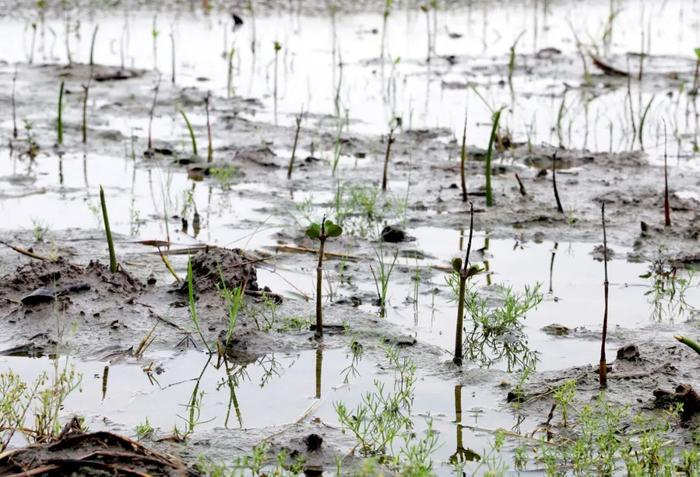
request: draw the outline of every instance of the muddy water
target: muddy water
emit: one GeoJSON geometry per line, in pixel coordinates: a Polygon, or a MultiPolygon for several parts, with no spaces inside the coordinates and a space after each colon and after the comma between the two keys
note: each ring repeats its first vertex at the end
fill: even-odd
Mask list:
{"type": "MultiPolygon", "coordinates": [[[[234,33],[229,15],[223,11],[135,12],[120,10],[73,12],[72,21],[81,20],[68,39],[73,61],[86,61],[92,29],[99,24],[94,60],[102,64],[161,71],[163,84],[170,80],[171,31],[176,45],[176,86],[211,92],[225,102],[228,77],[227,52],[234,48],[232,94],[262,101],[237,115],[270,127],[269,144],[281,159],[290,155],[290,145],[272,125],[290,126],[299,109],[309,112],[309,128],[335,137],[338,113],[349,121],[344,135],[385,134],[390,117],[401,115],[407,128],[441,128],[434,142],[443,145],[460,136],[465,108],[469,107],[469,143],[484,148],[490,131],[490,108],[507,107],[502,122],[516,141],[552,144],[601,152],[631,150],[630,108],[637,123],[652,98],[644,134],[649,164],[659,165],[663,151],[662,117],[669,125],[672,174],[690,176],[676,197],[698,201],[695,151],[699,126],[695,100],[687,94],[694,69],[693,49],[700,44],[697,2],[612,2],[616,13],[609,45],[601,41],[610,10],[610,2],[472,2],[428,17],[417,8],[397,9],[389,17],[384,61],[379,61],[382,11],[340,12],[333,18],[325,11],[257,12],[254,38],[251,20],[234,33]],[[644,25],[645,79],[640,83],[604,76],[588,61],[595,86],[585,87],[572,29],[620,69],[639,72],[639,53],[643,37],[639,25],[644,25]],[[516,52],[511,88],[508,83],[509,48],[523,30],[516,52]],[[536,57],[547,46],[562,50],[550,61],[536,57]],[[435,32],[428,62],[428,26],[435,32]],[[272,42],[283,44],[276,61],[272,42]]],[[[311,180],[295,191],[282,184],[284,168],[250,172],[238,164],[240,176],[195,182],[170,159],[141,161],[148,127],[147,106],[130,114],[97,113],[110,104],[97,94],[90,106],[98,117],[93,131],[136,137],[135,155],[128,140],[81,149],[72,144],[59,157],[51,147],[53,122],[41,111],[55,108],[54,92],[33,104],[22,89],[18,93],[20,117],[38,122],[44,153],[34,162],[6,149],[0,150],[0,234],[19,234],[30,242],[36,227],[48,229],[37,248],[65,247],[69,233],[101,238],[97,185],[105,186],[118,247],[129,247],[137,239],[166,239],[178,245],[209,244],[269,252],[280,242],[296,242],[307,202],[313,218],[331,210],[336,186],[327,174],[307,173],[311,180]],[[200,215],[201,231],[193,231],[194,210],[200,215]],[[190,219],[186,231],[180,218],[190,219]]],[[[197,378],[204,394],[201,419],[194,436],[222,427],[264,430],[314,416],[336,427],[335,401],[355,405],[376,379],[391,382],[376,353],[360,360],[356,374],[348,371],[353,356],[344,348],[317,350],[268,354],[235,369],[215,368],[202,353],[155,349],[139,362],[68,357],[83,375],[82,389],[66,403],[66,411],[85,415],[91,428],[106,428],[129,434],[146,419],[163,434],[183,422],[197,378]],[[227,376],[235,375],[235,404],[227,376]],[[153,362],[153,373],[143,372],[153,362]]],[[[512,429],[518,421],[503,400],[508,387],[498,387],[501,381],[515,382],[502,361],[486,372],[471,364],[463,377],[444,369],[453,341],[455,308],[443,269],[466,247],[465,227],[434,226],[435,221],[411,211],[412,220],[404,225],[415,240],[403,244],[391,282],[385,320],[443,353],[439,363],[420,368],[413,413],[419,432],[431,418],[443,444],[435,457],[440,474],[450,474],[448,461],[459,441],[481,455],[488,448],[494,428],[512,429]],[[455,421],[459,407],[464,428],[455,421]]],[[[475,232],[475,259],[488,271],[473,282],[488,294],[498,282],[520,290],[540,282],[545,299],[524,321],[530,347],[538,353],[540,372],[597,362],[602,311],[603,264],[591,256],[599,236],[588,234],[588,241],[552,240],[544,233],[524,239],[505,222],[492,230],[475,232]],[[555,336],[544,327],[562,324],[565,336],[555,336]]],[[[609,356],[620,346],[636,340],[668,340],[692,313],[653,320],[649,280],[641,278],[650,264],[627,261],[634,253],[632,232],[625,232],[609,268],[611,286],[609,356]]],[[[5,62],[67,63],[63,20],[48,15],[39,25],[34,54],[30,49],[35,11],[0,18],[0,38],[23,45],[0,53],[5,62]]],[[[330,305],[343,297],[359,297],[359,311],[377,317],[375,286],[367,265],[377,243],[356,236],[341,246],[361,260],[348,262],[352,284],[339,280],[336,260],[327,264],[332,282],[327,289],[330,314],[346,305],[330,305]]],[[[281,255],[258,271],[259,283],[304,306],[301,296],[314,296],[313,256],[281,255]]],[[[189,136],[175,108],[160,106],[153,123],[154,136],[173,147],[181,158],[189,155],[189,136]]],[[[0,357],[0,370],[12,369],[28,380],[54,365],[48,358],[0,357]]],[[[374,166],[382,150],[366,155],[340,154],[340,174],[364,181],[363,170],[374,166]]],[[[297,153],[333,161],[334,145],[312,136],[319,144],[303,141],[297,153]]],[[[392,197],[417,202],[409,180],[389,180],[392,197]]],[[[151,73],[134,94],[142,105],[150,104],[150,89],[157,75],[151,73]]],[[[203,148],[205,116],[193,106],[189,115],[203,148]]],[[[230,146],[224,120],[215,124],[214,147],[230,146]]],[[[700,308],[700,289],[694,287],[686,295],[690,307],[700,308]]],[[[70,134],[77,137],[78,109],[73,99],[70,134]]],[[[532,428],[544,417],[531,415],[521,426],[532,428]]],[[[184,274],[185,257],[174,257],[175,270],[184,274]]],[[[10,86],[12,67],[3,68],[3,84],[10,86]]],[[[429,158],[433,163],[449,163],[447,154],[429,158]]],[[[568,178],[587,172],[583,167],[570,169],[568,178]]],[[[3,133],[11,131],[11,120],[2,118],[3,133]]],[[[394,245],[385,245],[384,252],[390,261],[394,245]]],[[[0,341],[16,344],[2,330],[0,341]]],[[[413,180],[428,184],[432,179],[426,175],[413,180]]],[[[129,88],[116,82],[110,88],[129,88]]]]}

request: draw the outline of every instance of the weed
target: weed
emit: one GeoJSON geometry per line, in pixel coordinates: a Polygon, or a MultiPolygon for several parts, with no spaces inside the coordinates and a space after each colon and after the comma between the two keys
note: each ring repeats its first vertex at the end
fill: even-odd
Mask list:
{"type": "Polygon", "coordinates": [[[100,198],[101,208],[103,220],[108,247],[109,252],[110,268],[111,273],[116,273],[118,268],[114,245],[108,215],[106,201],[104,191],[101,185],[100,188],[100,198]]]}
{"type": "Polygon", "coordinates": [[[44,222],[38,219],[32,219],[33,228],[32,229],[35,242],[43,242],[46,235],[49,231],[48,225],[44,222]]]}
{"type": "Polygon", "coordinates": [[[553,396],[554,400],[561,410],[563,423],[563,427],[567,427],[568,423],[567,417],[569,408],[571,407],[576,391],[576,379],[571,379],[566,381],[554,391],[553,396]]]}
{"type": "Polygon", "coordinates": [[[224,343],[227,348],[230,344],[230,341],[237,324],[238,314],[243,304],[245,285],[236,287],[231,291],[226,285],[226,281],[222,271],[219,270],[221,277],[221,283],[216,285],[220,295],[225,301],[229,316],[227,330],[225,337],[224,343]]]}
{"type": "Polygon", "coordinates": [[[651,317],[656,321],[662,321],[666,316],[672,319],[684,316],[694,308],[687,302],[686,295],[690,288],[698,286],[695,279],[695,275],[691,270],[684,273],[671,263],[668,257],[660,253],[658,257],[650,264],[649,271],[639,277],[650,280],[650,288],[645,294],[649,299],[652,309],[651,317]]]}
{"type": "Polygon", "coordinates": [[[312,239],[316,239],[320,241],[318,264],[317,263],[316,300],[316,326],[315,335],[317,339],[322,338],[323,334],[322,301],[323,265],[324,250],[325,242],[328,238],[337,237],[341,235],[343,231],[342,227],[323,217],[321,224],[313,223],[306,229],[306,236],[312,239]]]}
{"type": "Polygon", "coordinates": [[[262,306],[248,309],[248,314],[253,320],[258,331],[268,332],[274,329],[277,323],[277,316],[278,304],[275,299],[265,292],[263,292],[261,296],[262,302],[262,306]]]}

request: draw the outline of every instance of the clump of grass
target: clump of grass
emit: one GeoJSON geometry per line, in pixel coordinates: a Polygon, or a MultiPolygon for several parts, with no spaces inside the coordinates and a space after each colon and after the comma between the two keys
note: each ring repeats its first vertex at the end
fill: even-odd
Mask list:
{"type": "Polygon", "coordinates": [[[491,181],[493,151],[495,144],[501,113],[500,109],[493,113],[492,120],[492,128],[489,140],[485,163],[486,191],[486,206],[490,207],[494,205],[492,187],[492,179],[491,181]]]}
{"type": "Polygon", "coordinates": [[[378,297],[378,301],[380,308],[380,315],[384,317],[388,293],[390,278],[398,257],[398,250],[395,250],[392,261],[389,265],[385,259],[383,249],[381,248],[378,250],[375,249],[375,253],[379,265],[376,272],[370,263],[369,267],[375,283],[375,285],[378,297]]]}
{"type": "Polygon", "coordinates": [[[59,146],[63,144],[63,121],[62,123],[63,107],[64,86],[64,81],[61,81],[60,85],[58,102],[57,113],[57,143],[59,146]]]}
{"type": "Polygon", "coordinates": [[[296,127],[291,156],[287,172],[287,179],[291,179],[295,158],[298,142],[303,115],[303,110],[295,119],[296,127]]]}
{"type": "Polygon", "coordinates": [[[552,158],[552,183],[554,195],[558,212],[564,215],[564,210],[561,203],[558,191],[556,179],[556,165],[557,155],[555,151],[552,158]]]}
{"type": "Polygon", "coordinates": [[[601,387],[606,387],[607,383],[607,371],[606,354],[605,350],[607,334],[608,318],[608,307],[609,289],[608,270],[607,263],[608,259],[607,248],[607,241],[605,217],[605,205],[603,202],[601,209],[603,236],[603,250],[604,272],[604,304],[603,327],[601,342],[601,349],[599,369],[599,381],[601,387]]]}
{"type": "Polygon", "coordinates": [[[481,271],[480,266],[476,266],[469,267],[469,260],[473,236],[473,228],[474,224],[473,219],[474,213],[473,208],[473,204],[470,203],[470,226],[468,243],[464,261],[459,258],[454,259],[452,263],[453,270],[459,277],[458,304],[455,340],[455,348],[453,362],[457,365],[461,366],[463,359],[463,336],[466,287],[467,280],[481,271]]]}
{"type": "Polygon", "coordinates": [[[103,219],[108,246],[110,265],[110,269],[111,273],[116,273],[118,268],[114,245],[110,227],[105,196],[104,191],[102,186],[100,186],[100,200],[103,219]]]}
{"type": "Polygon", "coordinates": [[[323,217],[321,223],[313,223],[306,229],[306,234],[309,238],[319,240],[319,255],[317,267],[316,296],[316,323],[315,336],[318,340],[323,337],[322,296],[323,272],[323,262],[325,242],[328,238],[337,237],[341,235],[343,231],[342,227],[323,217]]]}
{"type": "Polygon", "coordinates": [[[382,182],[382,191],[386,191],[387,187],[388,177],[388,168],[390,159],[391,149],[392,144],[395,142],[394,134],[395,130],[401,126],[402,122],[401,118],[396,117],[392,122],[387,140],[387,146],[385,154],[385,158],[383,171],[382,182]]]}
{"type": "Polygon", "coordinates": [[[196,138],[191,124],[186,114],[182,108],[179,108],[179,111],[184,120],[190,136],[192,147],[193,155],[197,157],[198,153],[196,138]]]}

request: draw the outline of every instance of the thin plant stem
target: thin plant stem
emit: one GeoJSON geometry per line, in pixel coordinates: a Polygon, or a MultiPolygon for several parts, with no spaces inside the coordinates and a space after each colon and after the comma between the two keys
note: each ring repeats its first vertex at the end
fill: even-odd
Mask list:
{"type": "Polygon", "coordinates": [[[293,167],[295,159],[298,142],[303,114],[303,111],[295,118],[296,126],[295,134],[293,144],[291,156],[287,172],[287,179],[291,179],[292,175],[293,167]]]}
{"type": "Polygon", "coordinates": [[[83,144],[87,144],[87,107],[89,94],[89,90],[91,85],[93,75],[91,70],[90,76],[88,80],[87,85],[83,85],[84,94],[82,112],[82,140],[83,144]]]}
{"type": "Polygon", "coordinates": [[[110,269],[111,273],[116,273],[118,268],[114,245],[113,239],[110,226],[109,221],[106,202],[104,191],[102,186],[100,186],[100,200],[103,218],[109,253],[110,269]]]}
{"type": "Polygon", "coordinates": [[[176,56],[175,39],[173,33],[171,29],[170,35],[169,33],[171,45],[171,83],[174,84],[176,83],[176,56]]]}
{"type": "Polygon", "coordinates": [[[63,80],[60,85],[59,94],[57,116],[57,141],[58,145],[63,145],[63,128],[62,119],[63,109],[62,104],[63,106],[64,84],[63,80]]]}
{"type": "Polygon", "coordinates": [[[394,131],[393,126],[390,130],[387,141],[387,145],[385,154],[385,158],[383,171],[382,184],[382,191],[387,191],[388,173],[388,169],[390,158],[391,151],[391,147],[395,140],[394,135],[393,137],[394,131]]]}
{"type": "Polygon", "coordinates": [[[668,227],[672,226],[671,221],[670,202],[669,197],[668,178],[667,155],[667,135],[666,124],[664,120],[664,204],[665,226],[668,227]]]}
{"type": "Polygon", "coordinates": [[[515,173],[515,177],[517,182],[519,186],[519,191],[522,196],[525,197],[527,196],[527,192],[523,183],[521,179],[518,174],[519,173],[515,173]]]}
{"type": "Polygon", "coordinates": [[[469,236],[465,259],[459,272],[459,286],[458,309],[455,339],[455,350],[453,360],[454,364],[461,366],[463,361],[463,329],[466,287],[466,283],[469,276],[469,269],[468,265],[472,242],[473,237],[474,219],[473,203],[470,203],[470,223],[469,236]]]}
{"type": "Polygon", "coordinates": [[[486,188],[486,206],[490,207],[494,205],[493,197],[491,177],[493,150],[498,129],[499,119],[500,121],[501,110],[497,110],[492,117],[492,121],[493,123],[488,146],[485,164],[486,188]]]}
{"type": "Polygon", "coordinates": [[[462,202],[468,202],[468,194],[466,180],[466,170],[465,172],[467,156],[466,145],[467,121],[467,114],[465,111],[465,118],[462,138],[461,153],[460,174],[461,180],[462,198],[462,202]]]}
{"type": "Polygon", "coordinates": [[[564,214],[564,211],[560,199],[558,192],[556,180],[556,163],[557,155],[555,150],[552,159],[552,182],[553,188],[557,209],[559,213],[564,214]]]}
{"type": "Polygon", "coordinates": [[[198,153],[196,139],[193,129],[189,120],[186,114],[183,109],[178,109],[185,122],[189,133],[192,145],[193,155],[197,157],[198,153]]]}
{"type": "Polygon", "coordinates": [[[208,143],[207,156],[207,161],[212,163],[213,157],[213,151],[212,132],[210,118],[210,98],[211,94],[209,92],[205,99],[206,118],[207,128],[208,143]]]}
{"type": "Polygon", "coordinates": [[[319,250],[319,255],[317,267],[316,298],[316,323],[315,338],[320,340],[323,336],[322,295],[323,265],[324,248],[326,239],[325,232],[325,216],[321,223],[321,232],[319,238],[320,245],[319,250]]]}
{"type": "Polygon", "coordinates": [[[152,135],[152,127],[153,119],[157,102],[158,95],[160,84],[160,75],[158,75],[158,80],[154,90],[154,95],[152,105],[149,114],[148,137],[148,151],[152,153],[153,152],[152,135]]]}
{"type": "Polygon", "coordinates": [[[96,25],[93,31],[92,37],[91,40],[90,52],[89,61],[89,65],[92,66],[94,65],[94,51],[99,25],[96,25]]]}
{"type": "Polygon", "coordinates": [[[607,368],[605,347],[606,345],[608,321],[608,305],[609,291],[608,268],[607,263],[608,259],[607,248],[607,241],[605,217],[605,204],[603,203],[601,207],[602,224],[603,232],[603,249],[604,271],[604,305],[603,326],[601,342],[601,348],[599,370],[600,387],[607,387],[607,368]]]}
{"type": "Polygon", "coordinates": [[[15,94],[16,88],[17,70],[15,66],[15,70],[13,75],[12,84],[12,90],[11,103],[12,107],[13,129],[13,138],[17,140],[18,134],[16,115],[16,109],[15,94]]]}

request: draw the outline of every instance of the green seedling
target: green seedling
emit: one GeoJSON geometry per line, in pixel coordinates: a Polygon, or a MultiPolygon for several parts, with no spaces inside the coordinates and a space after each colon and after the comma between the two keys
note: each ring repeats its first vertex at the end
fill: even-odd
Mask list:
{"type": "Polygon", "coordinates": [[[492,179],[491,181],[493,151],[498,130],[498,126],[502,109],[501,111],[500,109],[493,113],[492,122],[493,123],[487,150],[485,165],[486,187],[486,206],[490,207],[494,205],[492,187],[492,179]]]}
{"type": "Polygon", "coordinates": [[[59,146],[63,144],[63,125],[62,121],[63,109],[64,82],[65,81],[61,81],[60,85],[58,102],[57,113],[57,143],[59,146]]]}
{"type": "Polygon", "coordinates": [[[388,173],[388,169],[390,158],[391,151],[391,147],[395,140],[394,135],[395,130],[401,126],[402,122],[401,118],[395,117],[393,123],[390,127],[389,134],[387,138],[387,148],[386,148],[382,182],[382,191],[387,191],[388,173]]]}
{"type": "Polygon", "coordinates": [[[461,151],[460,172],[462,195],[462,202],[468,202],[468,194],[466,180],[466,170],[465,172],[467,157],[466,143],[467,123],[467,114],[465,111],[465,118],[462,138],[461,151]]]}
{"type": "Polygon", "coordinates": [[[136,437],[139,441],[149,438],[154,434],[155,430],[150,423],[147,417],[144,422],[137,425],[135,429],[136,437]]]}
{"type": "Polygon", "coordinates": [[[473,204],[470,203],[470,226],[468,243],[466,252],[464,262],[459,258],[455,258],[452,262],[453,273],[458,274],[459,278],[458,304],[455,341],[455,348],[453,361],[456,365],[461,366],[463,361],[463,335],[466,288],[467,280],[481,271],[480,267],[476,265],[469,267],[469,259],[472,242],[474,225],[473,218],[474,217],[473,204]]]}
{"type": "Polygon", "coordinates": [[[110,265],[110,269],[111,273],[116,273],[118,268],[114,245],[110,227],[105,196],[102,186],[100,186],[100,200],[103,219],[108,246],[110,265]]]}
{"type": "Polygon", "coordinates": [[[94,66],[94,51],[99,25],[96,25],[93,31],[92,37],[91,38],[91,42],[89,58],[89,64],[90,66],[94,66]]]}
{"type": "Polygon", "coordinates": [[[384,315],[388,292],[390,278],[398,257],[398,250],[395,250],[391,264],[387,265],[382,248],[378,250],[375,249],[375,254],[379,264],[376,274],[371,264],[369,266],[372,276],[374,280],[380,307],[380,315],[384,315]]]}
{"type": "Polygon", "coordinates": [[[302,121],[303,117],[303,110],[295,119],[296,127],[291,156],[287,172],[287,179],[291,179],[292,175],[293,168],[300,131],[302,121]]]}
{"type": "Polygon", "coordinates": [[[190,136],[192,147],[194,157],[198,155],[196,138],[191,124],[186,114],[182,108],[179,108],[179,111],[184,120],[190,136]]]}
{"type": "Polygon", "coordinates": [[[568,411],[572,404],[576,393],[576,379],[571,379],[566,381],[554,391],[553,396],[554,400],[561,410],[564,428],[568,426],[568,411]]]}
{"type": "Polygon", "coordinates": [[[325,242],[328,238],[337,237],[341,235],[343,231],[342,227],[323,217],[321,224],[313,223],[306,229],[306,236],[312,239],[319,240],[320,245],[319,250],[319,255],[317,267],[316,296],[316,325],[315,336],[318,340],[323,337],[322,297],[323,269],[323,262],[325,242]]]}
{"type": "Polygon", "coordinates": [[[245,285],[236,287],[231,291],[226,285],[226,280],[221,269],[219,270],[221,281],[218,287],[219,293],[226,303],[228,310],[229,318],[227,330],[224,343],[226,347],[228,347],[236,327],[239,312],[243,304],[243,300],[245,291],[245,285]]]}
{"type": "Polygon", "coordinates": [[[697,353],[700,354],[700,343],[690,338],[680,335],[675,335],[674,337],[675,339],[689,347],[697,353]]]}
{"type": "Polygon", "coordinates": [[[607,241],[605,217],[605,204],[603,203],[601,207],[602,224],[603,232],[603,248],[604,270],[604,304],[603,327],[601,341],[601,348],[599,368],[599,381],[601,387],[606,387],[607,383],[607,368],[605,348],[606,344],[608,321],[608,307],[609,289],[608,270],[607,263],[608,259],[607,250],[607,241]]]}

